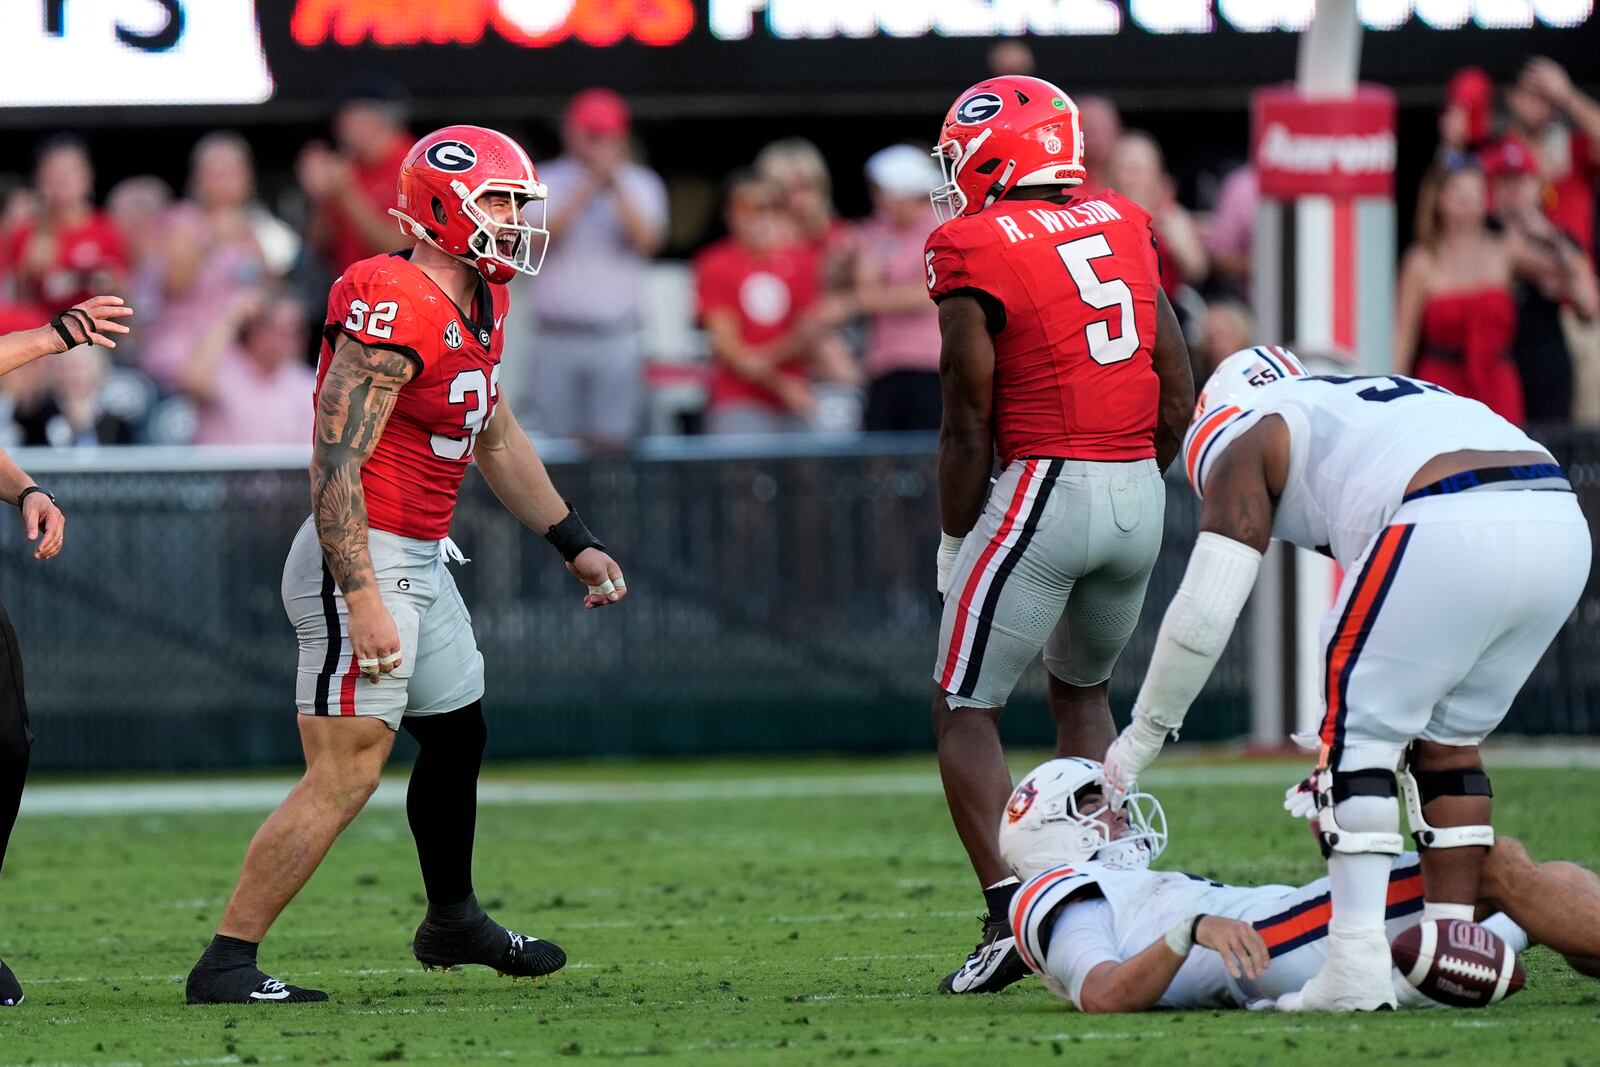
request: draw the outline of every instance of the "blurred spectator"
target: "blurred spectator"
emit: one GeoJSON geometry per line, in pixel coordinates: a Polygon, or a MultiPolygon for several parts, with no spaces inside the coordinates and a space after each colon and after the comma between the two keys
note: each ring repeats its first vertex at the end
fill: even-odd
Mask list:
{"type": "Polygon", "coordinates": [[[1250,293],[1255,215],[1260,201],[1258,181],[1253,165],[1246,163],[1230,171],[1222,182],[1215,207],[1205,234],[1204,247],[1209,259],[1213,286],[1247,299],[1250,293]]]}
{"type": "Polygon", "coordinates": [[[1516,308],[1511,295],[1511,257],[1507,241],[1489,230],[1486,219],[1486,184],[1482,171],[1468,165],[1452,171],[1430,170],[1420,194],[1415,240],[1402,259],[1395,316],[1394,363],[1396,372],[1424,379],[1481,402],[1517,425],[1524,421],[1522,390],[1511,352],[1516,326],[1516,308]]]}
{"type": "Polygon", "coordinates": [[[1493,90],[1492,80],[1481,68],[1469,67],[1457,72],[1448,84],[1438,120],[1439,151],[1436,163],[1449,170],[1471,162],[1471,155],[1483,148],[1489,139],[1493,90]]]}
{"type": "Polygon", "coordinates": [[[387,210],[396,206],[397,174],[414,140],[407,128],[407,110],[400,90],[376,85],[364,87],[346,96],[337,109],[332,122],[337,151],[320,140],[306,144],[297,161],[297,177],[310,205],[306,239],[334,273],[361,259],[406,247],[409,241],[387,210]]]}
{"type": "Polygon", "coordinates": [[[247,143],[235,133],[211,133],[199,140],[192,153],[187,198],[168,212],[162,220],[163,238],[150,265],[156,287],[157,307],[141,331],[141,364],[164,390],[181,389],[194,349],[220,310],[230,304],[238,293],[257,287],[271,272],[265,247],[278,247],[275,265],[281,270],[288,264],[281,251],[295,243],[291,232],[255,201],[256,183],[252,156],[247,143]]]}
{"type": "Polygon", "coordinates": [[[896,145],[877,152],[866,163],[875,214],[858,229],[854,305],[869,319],[865,362],[870,384],[864,428],[871,430],[937,430],[940,425],[942,409],[939,374],[940,340],[937,308],[928,298],[924,245],[931,226],[928,192],[942,182],[939,168],[927,151],[907,145],[896,145]]]}
{"type": "Polygon", "coordinates": [[[1204,344],[1197,347],[1198,365],[1195,369],[1195,386],[1198,391],[1218,364],[1232,354],[1259,342],[1250,309],[1241,301],[1228,296],[1210,300],[1206,306],[1204,329],[1204,344]]]}
{"type": "Polygon", "coordinates": [[[1086,195],[1108,186],[1107,171],[1112,151],[1124,132],[1121,116],[1115,104],[1107,96],[1087,95],[1075,99],[1079,112],[1080,125],[1083,137],[1083,162],[1088,176],[1079,188],[1079,195],[1086,195]]]}
{"type": "Polygon", "coordinates": [[[538,167],[540,179],[549,187],[551,210],[547,223],[556,246],[529,292],[537,322],[537,339],[526,387],[517,408],[529,410],[528,424],[546,434],[584,438],[605,448],[625,443],[639,431],[642,403],[640,319],[644,274],[649,259],[659,251],[666,233],[668,201],[664,184],[655,172],[629,159],[630,114],[622,98],[606,89],[589,89],[572,98],[562,126],[563,155],[538,167]]]}
{"type": "Polygon", "coordinates": [[[1161,151],[1155,139],[1143,131],[1128,131],[1118,138],[1107,162],[1106,185],[1133,200],[1152,215],[1163,288],[1176,307],[1180,303],[1179,290],[1183,285],[1197,286],[1204,281],[1208,270],[1208,259],[1197,227],[1191,215],[1176,199],[1174,180],[1166,173],[1161,151]]]}
{"type": "Polygon", "coordinates": [[[1517,322],[1513,351],[1521,381],[1527,421],[1567,423],[1573,415],[1574,389],[1573,361],[1561,319],[1564,305],[1583,321],[1593,321],[1600,307],[1593,268],[1577,245],[1543,214],[1542,195],[1544,187],[1538,164],[1517,139],[1506,139],[1486,153],[1483,166],[1492,183],[1494,213],[1508,240],[1514,273],[1517,322]]]}
{"type": "Polygon", "coordinates": [[[33,223],[38,214],[38,197],[31,185],[18,174],[0,175],[0,251],[10,244],[11,236],[18,230],[33,223]]]}
{"type": "Polygon", "coordinates": [[[1550,186],[1545,210],[1555,224],[1574,239],[1591,257],[1594,252],[1596,189],[1600,168],[1596,145],[1600,143],[1600,103],[1575,88],[1563,68],[1547,58],[1533,59],[1504,94],[1510,120],[1507,136],[1520,142],[1540,164],[1540,171],[1550,186]]]}
{"type": "Polygon", "coordinates": [[[207,328],[186,366],[182,383],[198,412],[195,443],[209,445],[308,444],[312,434],[315,374],[306,363],[308,322],[304,308],[288,294],[248,289],[233,293],[207,328]]]}
{"type": "Polygon", "coordinates": [[[728,183],[726,217],[729,236],[702,251],[695,261],[699,313],[708,333],[714,362],[709,391],[706,431],[713,433],[797,432],[807,430],[815,399],[809,379],[809,367],[822,331],[808,313],[818,299],[820,273],[814,248],[795,240],[776,185],[753,172],[739,172],[728,183]]]}
{"type": "Polygon", "coordinates": [[[1037,66],[1033,52],[1025,42],[1012,38],[1000,40],[990,47],[986,55],[988,71],[991,76],[998,77],[1012,75],[1033,75],[1037,66]]]}
{"type": "Polygon", "coordinates": [[[166,181],[153,175],[138,175],[121,180],[111,188],[106,200],[106,212],[122,234],[131,268],[136,274],[142,264],[154,257],[162,242],[165,216],[173,201],[173,191],[166,181]]]}
{"type": "Polygon", "coordinates": [[[125,444],[134,441],[134,427],[125,419],[107,409],[103,392],[109,368],[107,349],[86,344],[21,369],[29,371],[37,370],[28,392],[17,400],[14,416],[22,431],[22,443],[62,448],[125,444]]]}
{"type": "Polygon", "coordinates": [[[95,209],[93,201],[94,176],[87,146],[75,137],[63,135],[47,140],[38,152],[35,181],[38,199],[36,217],[20,223],[10,234],[4,261],[11,266],[15,302],[46,307],[72,306],[98,293],[121,291],[128,262],[123,240],[112,220],[95,209]]]}
{"type": "Polygon", "coordinates": [[[852,253],[853,234],[850,227],[839,216],[833,203],[831,178],[824,156],[812,142],[797,137],[778,140],[765,146],[756,157],[755,166],[758,173],[780,191],[780,207],[799,240],[811,248],[821,264],[824,288],[832,293],[849,287],[850,278],[849,259],[852,253]]]}

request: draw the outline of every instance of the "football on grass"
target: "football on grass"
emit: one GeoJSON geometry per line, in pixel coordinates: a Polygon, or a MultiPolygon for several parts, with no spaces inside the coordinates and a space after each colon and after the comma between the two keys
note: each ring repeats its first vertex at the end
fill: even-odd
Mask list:
{"type": "Polygon", "coordinates": [[[1526,974],[1515,954],[1499,936],[1479,924],[1456,919],[1424,921],[1400,933],[1390,944],[1393,964],[1414,988],[1438,1003],[1456,1007],[1488,1007],[1523,988],[1526,974]]]}

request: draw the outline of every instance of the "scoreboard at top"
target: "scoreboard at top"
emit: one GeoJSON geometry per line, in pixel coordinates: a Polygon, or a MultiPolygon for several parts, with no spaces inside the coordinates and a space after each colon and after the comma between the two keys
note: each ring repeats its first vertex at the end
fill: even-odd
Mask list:
{"type": "MultiPolygon", "coordinates": [[[[1286,76],[1293,34],[1310,24],[1316,0],[8,0],[0,6],[0,106],[159,104],[255,104],[320,98],[354,65],[389,72],[417,93],[456,96],[561,93],[600,80],[637,93],[907,89],[941,87],[952,68],[972,73],[972,50],[997,37],[1029,37],[1044,64],[1070,65],[1078,83],[1113,85],[1141,75],[1180,85],[1255,84],[1286,76]],[[596,65],[596,50],[616,52],[616,66],[596,65]]],[[[1544,51],[1593,19],[1593,0],[1358,0],[1358,11],[1373,40],[1432,38],[1430,47],[1405,47],[1395,76],[1436,80],[1450,71],[1435,68],[1504,44],[1508,51],[1544,51]],[[1478,39],[1468,47],[1435,47],[1461,36],[1478,39]]]]}

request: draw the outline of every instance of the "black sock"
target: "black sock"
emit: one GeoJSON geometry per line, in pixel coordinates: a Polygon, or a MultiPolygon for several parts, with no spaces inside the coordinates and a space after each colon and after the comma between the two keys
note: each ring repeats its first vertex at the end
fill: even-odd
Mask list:
{"type": "Polygon", "coordinates": [[[2,605],[0,605],[0,868],[3,864],[12,830],[15,823],[28,770],[32,738],[23,688],[22,663],[14,632],[2,605]]]}
{"type": "Polygon", "coordinates": [[[257,953],[259,944],[223,935],[219,933],[207,947],[201,958],[201,963],[211,967],[226,969],[243,966],[257,966],[257,953]]]}
{"type": "Polygon", "coordinates": [[[992,919],[1000,921],[1009,921],[1009,905],[1020,884],[1016,879],[1012,878],[1000,884],[987,888],[983,892],[988,912],[992,919]]]}
{"type": "Polygon", "coordinates": [[[416,844],[429,906],[463,906],[472,896],[472,856],[475,831],[477,779],[487,738],[480,700],[469,705],[447,714],[404,718],[403,725],[421,746],[409,780],[407,800],[408,819],[416,844]]]}
{"type": "Polygon", "coordinates": [[[486,916],[474,894],[469,894],[465,899],[455,904],[443,905],[430,902],[427,911],[427,920],[445,926],[474,926],[486,916]]]}

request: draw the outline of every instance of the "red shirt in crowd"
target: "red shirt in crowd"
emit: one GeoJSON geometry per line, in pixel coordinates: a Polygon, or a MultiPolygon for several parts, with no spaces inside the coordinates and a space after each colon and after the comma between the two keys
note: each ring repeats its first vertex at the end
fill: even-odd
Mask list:
{"type": "MultiPolygon", "coordinates": [[[[366,199],[382,214],[398,205],[398,175],[411,146],[404,137],[396,139],[390,152],[376,163],[352,163],[354,182],[366,199]]],[[[341,271],[349,265],[372,255],[373,251],[359,229],[348,217],[335,200],[329,205],[330,247],[329,252],[330,268],[341,271]]]]}
{"type": "Polygon", "coordinates": [[[34,226],[24,224],[13,231],[6,243],[4,260],[13,273],[15,281],[14,299],[19,303],[57,310],[82,302],[93,296],[114,291],[129,264],[125,243],[119,230],[107,216],[98,212],[91,212],[78,224],[52,232],[53,248],[49,265],[41,271],[31,262],[30,246],[35,232],[34,226]]]}
{"type": "MultiPolygon", "coordinates": [[[[792,331],[800,315],[819,298],[820,268],[814,251],[806,245],[791,245],[763,253],[751,252],[729,237],[705,249],[694,261],[699,314],[703,318],[713,311],[728,310],[737,316],[741,341],[756,347],[776,341],[792,331]]],[[[751,382],[720,363],[711,372],[708,406],[712,409],[750,403],[780,411],[787,410],[781,398],[771,390],[751,382]]],[[[807,378],[806,360],[797,357],[780,366],[780,372],[798,379],[807,378]]]]}
{"type": "Polygon", "coordinates": [[[480,281],[472,309],[459,309],[441,288],[402,252],[367,258],[349,267],[330,292],[317,377],[319,393],[336,344],[342,333],[369,347],[392,349],[410,356],[420,370],[400,391],[389,420],[361,474],[371,527],[411,538],[440,541],[447,536],[461,479],[472,458],[476,435],[486,426],[496,407],[504,322],[509,302],[506,286],[480,281]]]}
{"type": "Polygon", "coordinates": [[[1152,360],[1160,279],[1148,212],[1113,191],[1066,201],[1003,201],[987,210],[944,223],[929,236],[925,253],[930,293],[935,301],[964,292],[985,293],[1004,321],[991,317],[996,359],[993,392],[996,447],[1004,464],[1027,455],[1098,461],[1128,461],[1153,457],[1159,386],[1152,360]]]}
{"type": "MultiPolygon", "coordinates": [[[[1595,227],[1597,184],[1600,180],[1600,163],[1593,142],[1578,131],[1562,131],[1566,133],[1568,162],[1566,172],[1553,178],[1546,187],[1545,212],[1552,222],[1592,256],[1595,250],[1595,227]]],[[[1547,154],[1539,152],[1536,146],[1528,146],[1536,159],[1547,158],[1547,154]]]]}

